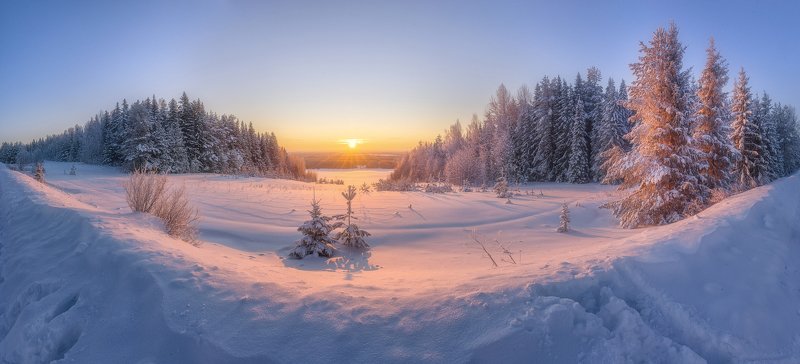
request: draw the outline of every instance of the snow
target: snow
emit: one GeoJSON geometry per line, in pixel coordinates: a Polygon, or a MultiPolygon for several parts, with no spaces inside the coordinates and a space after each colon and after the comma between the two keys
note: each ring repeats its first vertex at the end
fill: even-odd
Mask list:
{"type": "MultiPolygon", "coordinates": [[[[284,259],[300,235],[295,229],[305,220],[312,195],[320,199],[324,214],[344,213],[343,186],[205,174],[169,176],[170,183],[185,185],[193,205],[199,209],[200,248],[168,237],[155,217],[129,212],[121,186],[126,177],[112,168],[77,164],[77,176],[67,175],[72,163],[45,163],[47,186],[0,166],[0,362],[229,362],[537,362],[718,362],[741,361],[798,362],[800,356],[800,178],[797,174],[724,200],[695,217],[669,225],[632,230],[620,229],[609,211],[597,207],[619,196],[612,186],[540,183],[523,186],[510,205],[490,192],[431,194],[419,192],[360,192],[353,202],[359,226],[371,232],[369,254],[346,250],[331,261],[315,257],[298,260],[284,259]],[[562,203],[570,205],[570,232],[556,233],[562,203]],[[499,262],[497,269],[472,240],[473,230],[499,262]],[[501,253],[495,238],[514,254],[516,265],[501,253]]],[[[357,170],[359,182],[383,178],[385,171],[357,170]]]]}

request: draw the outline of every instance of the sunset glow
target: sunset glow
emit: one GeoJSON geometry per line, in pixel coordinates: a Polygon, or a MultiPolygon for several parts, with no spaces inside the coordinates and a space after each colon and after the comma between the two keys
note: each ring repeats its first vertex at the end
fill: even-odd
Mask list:
{"type": "Polygon", "coordinates": [[[347,145],[349,149],[354,149],[361,144],[365,143],[362,139],[348,138],[350,139],[346,139],[340,140],[340,144],[342,144],[347,145]]]}

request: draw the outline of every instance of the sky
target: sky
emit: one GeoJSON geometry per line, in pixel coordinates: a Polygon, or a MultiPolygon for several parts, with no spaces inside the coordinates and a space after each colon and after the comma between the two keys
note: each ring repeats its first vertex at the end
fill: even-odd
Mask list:
{"type": "Polygon", "coordinates": [[[655,29],[675,21],[686,49],[684,64],[699,74],[705,60],[705,49],[711,36],[730,66],[731,76],[744,66],[755,92],[767,91],[775,101],[800,106],[800,28],[796,24],[800,3],[796,1],[403,1],[149,1],[29,1],[7,0],[0,2],[0,141],[23,141],[60,132],[125,99],[178,98],[183,91],[218,114],[233,114],[262,131],[273,131],[290,152],[333,151],[348,148],[339,140],[353,138],[365,141],[358,149],[369,153],[407,150],[421,140],[430,140],[456,120],[469,121],[474,112],[482,116],[491,95],[502,82],[512,91],[523,85],[532,86],[545,75],[561,75],[570,80],[590,66],[597,66],[607,78],[632,80],[628,65],[636,60],[640,41],[647,41],[655,29]]]}

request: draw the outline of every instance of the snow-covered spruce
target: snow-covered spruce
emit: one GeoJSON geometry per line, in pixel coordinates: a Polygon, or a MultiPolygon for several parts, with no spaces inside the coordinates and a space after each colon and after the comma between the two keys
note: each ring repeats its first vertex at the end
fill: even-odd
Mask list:
{"type": "Polygon", "coordinates": [[[562,233],[568,232],[569,231],[569,227],[570,219],[568,206],[565,202],[562,206],[560,216],[560,224],[558,228],[557,227],[557,232],[562,233]]]}
{"type": "Polygon", "coordinates": [[[72,165],[70,169],[69,174],[70,175],[74,176],[77,175],[77,171],[75,165],[72,165]]]}
{"type": "Polygon", "coordinates": [[[35,167],[34,176],[35,180],[36,180],[41,183],[45,183],[45,170],[42,162],[37,162],[35,167]]]}
{"type": "Polygon", "coordinates": [[[761,134],[757,124],[753,122],[752,97],[748,83],[749,79],[742,67],[734,85],[732,110],[733,118],[731,139],[740,156],[736,163],[735,172],[740,189],[748,189],[757,186],[762,179],[763,171],[758,162],[762,147],[761,134]]]}
{"type": "Polygon", "coordinates": [[[693,145],[699,152],[699,165],[701,180],[709,189],[722,188],[727,189],[732,179],[731,171],[734,161],[739,157],[729,137],[730,133],[728,126],[730,122],[725,103],[726,95],[723,89],[728,80],[726,63],[717,50],[712,37],[707,52],[707,60],[700,79],[697,94],[699,107],[696,113],[692,139],[693,145]]]}
{"type": "Polygon", "coordinates": [[[590,181],[589,147],[587,143],[589,139],[589,135],[587,135],[585,122],[586,118],[585,108],[580,98],[575,105],[575,111],[571,125],[570,132],[570,155],[566,177],[568,182],[575,183],[586,183],[590,181]]]}
{"type": "Polygon", "coordinates": [[[341,215],[336,215],[334,218],[339,221],[342,230],[335,233],[334,238],[343,245],[349,247],[366,250],[369,246],[364,238],[372,235],[368,232],[361,229],[354,223],[351,221],[357,219],[354,215],[352,208],[352,202],[356,195],[356,190],[355,186],[349,185],[347,191],[341,193],[347,202],[347,210],[345,214],[341,215]]]}
{"type": "Polygon", "coordinates": [[[497,181],[493,187],[494,192],[498,198],[511,198],[512,194],[508,187],[508,183],[505,177],[499,177],[497,181]]]}
{"type": "Polygon", "coordinates": [[[311,219],[304,222],[297,230],[303,234],[302,238],[296,242],[296,246],[289,255],[290,258],[301,259],[309,255],[315,255],[319,257],[332,257],[336,250],[335,245],[336,241],[329,235],[342,223],[331,223],[331,217],[323,215],[319,204],[319,200],[313,199],[311,205],[311,210],[308,210],[311,219]]]}
{"type": "Polygon", "coordinates": [[[630,98],[627,105],[634,113],[631,119],[637,123],[626,138],[631,141],[633,147],[608,170],[609,177],[622,180],[621,188],[630,191],[626,197],[609,204],[623,227],[632,228],[647,225],[659,225],[674,222],[698,212],[706,205],[710,194],[708,188],[702,184],[699,176],[700,170],[699,151],[690,144],[695,101],[689,72],[683,69],[682,62],[684,48],[679,41],[677,27],[672,23],[668,29],[658,28],[649,44],[642,43],[639,60],[630,66],[636,78],[630,89],[630,98]]]}

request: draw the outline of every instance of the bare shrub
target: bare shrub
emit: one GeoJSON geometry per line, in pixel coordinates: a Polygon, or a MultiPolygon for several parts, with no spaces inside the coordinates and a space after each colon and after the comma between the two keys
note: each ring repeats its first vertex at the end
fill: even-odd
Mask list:
{"type": "Polygon", "coordinates": [[[196,222],[198,218],[197,210],[192,208],[186,195],[185,186],[172,189],[166,193],[164,198],[157,203],[153,211],[154,215],[161,219],[165,226],[167,232],[170,236],[177,237],[194,245],[197,245],[197,231],[196,222]]]}
{"type": "Polygon", "coordinates": [[[197,216],[197,211],[190,206],[184,186],[167,190],[167,176],[138,170],[133,172],[123,186],[126,192],[126,198],[129,206],[135,212],[149,213],[159,218],[163,223],[168,234],[193,244],[197,246],[197,230],[196,226],[197,216]]]}
{"type": "Polygon", "coordinates": [[[126,193],[126,199],[129,206],[134,212],[138,212],[151,213],[163,198],[166,186],[166,176],[140,170],[135,170],[123,185],[126,193]]]}

